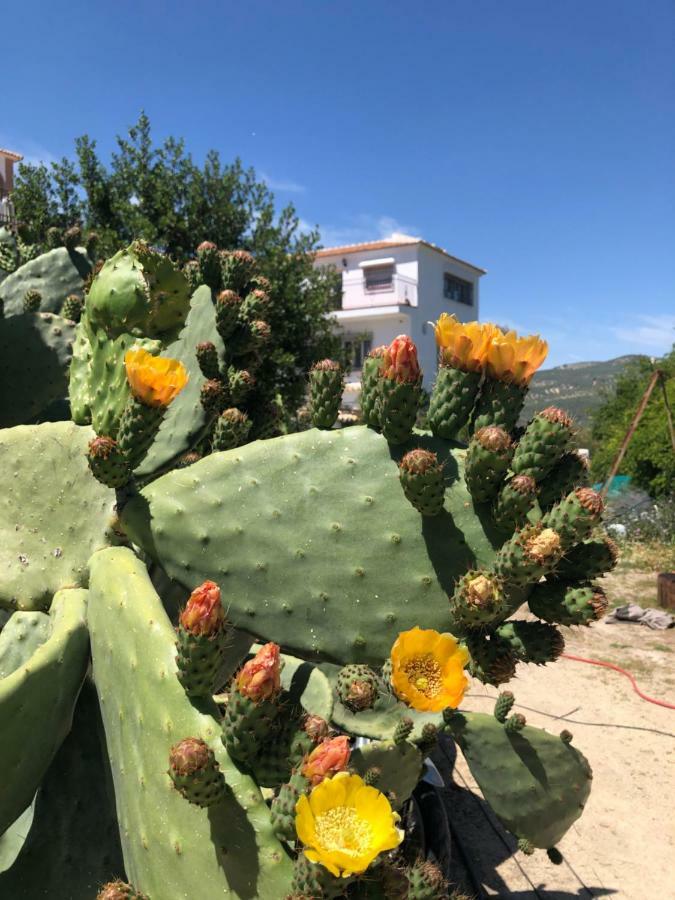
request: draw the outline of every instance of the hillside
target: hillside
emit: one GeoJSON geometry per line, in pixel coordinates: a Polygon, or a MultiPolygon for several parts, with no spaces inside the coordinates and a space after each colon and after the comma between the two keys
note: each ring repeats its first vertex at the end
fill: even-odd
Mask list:
{"type": "Polygon", "coordinates": [[[589,412],[601,403],[604,391],[611,388],[617,377],[629,363],[638,357],[632,355],[628,355],[601,362],[583,362],[568,364],[537,372],[532,380],[521,420],[526,422],[536,411],[551,405],[559,406],[571,414],[578,425],[587,425],[589,421],[589,412]]]}

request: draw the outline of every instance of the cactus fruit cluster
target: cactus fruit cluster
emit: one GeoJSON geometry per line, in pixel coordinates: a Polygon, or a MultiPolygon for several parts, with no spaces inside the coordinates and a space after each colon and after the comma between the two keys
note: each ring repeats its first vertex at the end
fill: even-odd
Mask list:
{"type": "Polygon", "coordinates": [[[49,236],[52,249],[17,268],[0,283],[5,309],[0,339],[18,347],[11,363],[13,392],[31,412],[5,403],[0,441],[0,605],[11,614],[0,634],[0,760],[11,775],[0,794],[0,894],[22,900],[55,892],[74,898],[173,900],[180,898],[440,898],[449,895],[444,875],[431,861],[406,856],[402,814],[439,736],[456,741],[493,811],[527,851],[554,847],[581,812],[590,789],[591,768],[566,731],[557,736],[529,726],[506,690],[490,716],[461,709],[470,677],[495,686],[507,683],[520,665],[554,663],[564,648],[561,626],[587,625],[604,613],[606,598],[594,580],[615,565],[617,549],[601,528],[602,500],[589,488],[568,415],[553,407],[539,413],[520,434],[514,430],[530,378],[545,356],[545,342],[442,316],[436,327],[440,363],[425,430],[416,429],[423,380],[414,343],[405,334],[371,353],[363,366],[362,425],[335,430],[344,376],[338,363],[322,359],[307,374],[312,429],[283,435],[281,409],[261,377],[273,299],[252,255],[203,242],[183,271],[139,240],[118,253],[76,286],[64,276],[85,257],[78,229],[49,236]],[[69,388],[72,421],[30,423],[55,397],[34,387],[40,347],[48,348],[69,388]],[[60,281],[62,316],[54,311],[55,286],[37,283],[48,267],[60,281]],[[20,347],[35,355],[21,384],[20,347]]]}

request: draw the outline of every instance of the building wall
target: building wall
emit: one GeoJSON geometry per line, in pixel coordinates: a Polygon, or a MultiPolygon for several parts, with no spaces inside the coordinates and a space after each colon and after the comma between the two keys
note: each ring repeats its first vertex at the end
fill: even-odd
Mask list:
{"type": "Polygon", "coordinates": [[[405,304],[416,307],[418,303],[417,274],[417,245],[406,246],[376,250],[368,250],[343,256],[322,257],[316,263],[321,266],[332,265],[343,276],[343,309],[352,309],[405,304]],[[365,292],[364,287],[364,272],[359,264],[366,261],[394,257],[395,263],[392,291],[365,292]]]}
{"type": "MultiPolygon", "coordinates": [[[[424,388],[430,390],[435,379],[437,364],[437,353],[433,324],[443,312],[454,314],[461,321],[471,321],[479,318],[479,272],[421,244],[363,251],[321,258],[317,265],[333,265],[343,276],[343,310],[365,309],[364,317],[339,321],[345,339],[366,333],[372,334],[372,347],[389,342],[400,333],[408,333],[417,346],[420,363],[424,373],[424,388]],[[392,291],[364,292],[364,271],[358,265],[364,260],[395,258],[395,271],[392,291]],[[473,285],[473,302],[472,306],[447,299],[444,295],[444,276],[446,272],[473,285]],[[369,308],[390,305],[405,306],[406,315],[381,317],[367,314],[369,308]]],[[[360,371],[354,370],[347,378],[351,380],[360,379],[360,371]]]]}

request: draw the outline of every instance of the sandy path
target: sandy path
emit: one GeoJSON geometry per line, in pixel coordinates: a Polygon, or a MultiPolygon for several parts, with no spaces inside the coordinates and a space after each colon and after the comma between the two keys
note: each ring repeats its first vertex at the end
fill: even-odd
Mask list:
{"type": "MultiPolygon", "coordinates": [[[[516,708],[525,714],[529,723],[556,733],[566,727],[574,734],[574,743],[589,759],[594,771],[593,789],[584,813],[559,846],[572,868],[553,866],[542,852],[530,857],[507,858],[497,865],[497,889],[486,882],[486,893],[498,896],[537,897],[529,880],[548,898],[608,896],[630,900],[675,900],[675,712],[643,701],[633,691],[627,678],[611,671],[563,659],[547,667],[519,666],[518,675],[508,686],[516,695],[516,708]],[[590,895],[583,885],[593,888],[590,895]]],[[[644,693],[675,703],[675,629],[658,633],[640,625],[598,623],[588,629],[563,629],[568,653],[608,660],[631,671],[644,693]]],[[[496,689],[474,682],[464,705],[469,709],[490,712],[496,689]]],[[[476,786],[460,757],[458,774],[472,787],[476,786]]]]}

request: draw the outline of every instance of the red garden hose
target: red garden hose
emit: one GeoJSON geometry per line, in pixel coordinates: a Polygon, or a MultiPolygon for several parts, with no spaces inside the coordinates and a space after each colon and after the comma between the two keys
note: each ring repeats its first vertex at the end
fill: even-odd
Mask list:
{"type": "Polygon", "coordinates": [[[643,699],[648,702],[670,709],[675,709],[675,705],[666,701],[653,698],[643,693],[638,687],[634,678],[629,672],[614,664],[600,660],[590,659],[562,652],[561,657],[571,660],[596,665],[614,670],[626,676],[630,681],[635,692],[643,699]]]}

